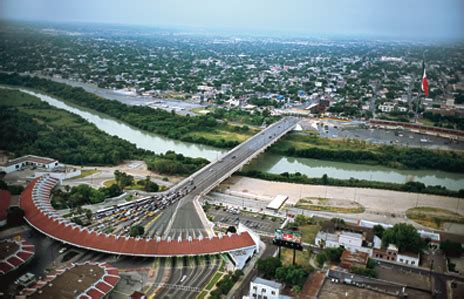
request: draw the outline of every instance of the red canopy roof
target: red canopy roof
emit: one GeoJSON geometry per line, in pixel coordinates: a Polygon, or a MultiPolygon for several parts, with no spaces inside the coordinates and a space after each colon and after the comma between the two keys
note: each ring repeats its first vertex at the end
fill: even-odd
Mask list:
{"type": "Polygon", "coordinates": [[[222,238],[217,237],[200,239],[177,241],[171,241],[163,240],[159,241],[152,239],[125,237],[121,237],[111,234],[98,233],[94,231],[90,231],[82,227],[59,222],[60,218],[49,216],[37,207],[33,200],[32,195],[33,188],[39,181],[38,177],[28,185],[21,195],[21,199],[20,203],[25,212],[25,218],[29,224],[50,237],[75,246],[92,250],[123,255],[138,256],[175,256],[215,254],[255,246],[255,242],[248,232],[223,236],[222,238]]]}

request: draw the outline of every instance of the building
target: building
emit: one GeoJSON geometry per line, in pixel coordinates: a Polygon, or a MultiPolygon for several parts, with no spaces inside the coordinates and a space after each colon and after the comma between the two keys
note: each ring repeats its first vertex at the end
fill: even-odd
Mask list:
{"type": "Polygon", "coordinates": [[[4,190],[0,190],[0,227],[5,226],[7,223],[8,209],[10,205],[11,195],[9,191],[4,190]]]}
{"type": "Polygon", "coordinates": [[[378,106],[378,109],[383,112],[385,113],[389,113],[395,110],[395,104],[392,102],[385,102],[385,103],[378,106]]]}
{"type": "Polygon", "coordinates": [[[48,274],[33,285],[26,288],[20,291],[19,296],[24,296],[28,298],[80,298],[84,299],[103,298],[107,297],[117,284],[120,279],[119,273],[117,269],[108,264],[87,263],[81,264],[73,264],[65,268],[62,268],[48,274]]]}
{"type": "Polygon", "coordinates": [[[281,208],[283,204],[287,201],[288,197],[289,196],[283,195],[277,195],[267,206],[266,208],[270,210],[277,211],[281,208]]]}
{"type": "MultiPolygon", "coordinates": [[[[397,247],[393,244],[389,244],[387,248],[383,248],[381,239],[373,234],[372,228],[374,223],[365,223],[361,226],[348,223],[342,224],[335,224],[327,221],[317,234],[315,240],[315,245],[325,248],[333,248],[342,247],[353,254],[365,253],[368,257],[415,266],[418,266],[420,261],[420,254],[403,253],[405,252],[400,253],[397,247]]],[[[433,234],[424,234],[424,236],[437,238],[433,234]]]]}
{"type": "Polygon", "coordinates": [[[1,164],[0,165],[0,171],[5,171],[3,172],[10,173],[16,171],[28,166],[43,168],[49,170],[53,169],[59,165],[58,160],[49,158],[36,156],[32,155],[28,155],[10,160],[1,164]]]}
{"type": "Polygon", "coordinates": [[[316,234],[315,243],[318,246],[325,248],[336,248],[340,246],[339,242],[339,238],[337,234],[320,231],[316,234]]]}
{"type": "Polygon", "coordinates": [[[420,259],[420,255],[417,253],[418,254],[408,252],[404,252],[402,253],[398,253],[397,257],[396,262],[406,264],[406,265],[419,266],[420,259]]]}
{"type": "Polygon", "coordinates": [[[25,240],[5,239],[5,240],[0,241],[0,276],[4,275],[8,273],[17,269],[32,260],[35,252],[35,247],[31,244],[25,240]]]}
{"type": "Polygon", "coordinates": [[[281,299],[292,298],[281,294],[282,288],[283,290],[283,286],[281,283],[257,277],[250,283],[250,288],[249,295],[242,298],[245,299],[281,299]]]}
{"type": "Polygon", "coordinates": [[[368,253],[364,252],[354,252],[354,253],[347,250],[345,250],[342,254],[341,258],[340,259],[341,261],[340,266],[347,269],[351,269],[353,267],[362,268],[366,268],[368,263],[369,257],[368,253]]]}
{"type": "Polygon", "coordinates": [[[339,235],[339,242],[338,240],[339,245],[344,247],[346,249],[351,251],[355,251],[361,247],[362,247],[362,234],[350,232],[342,231],[339,235]]]}

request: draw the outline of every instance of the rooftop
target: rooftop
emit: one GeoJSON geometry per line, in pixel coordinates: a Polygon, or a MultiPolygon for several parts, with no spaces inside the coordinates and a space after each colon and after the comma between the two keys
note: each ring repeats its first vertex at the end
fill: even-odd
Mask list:
{"type": "Polygon", "coordinates": [[[103,270],[97,265],[85,264],[87,265],[78,265],[66,271],[41,288],[40,287],[41,292],[36,292],[29,298],[72,298],[84,292],[88,288],[97,282],[103,275],[103,270]]]}
{"type": "Polygon", "coordinates": [[[43,280],[39,281],[33,286],[21,293],[29,298],[101,298],[107,295],[115,286],[119,281],[118,271],[107,264],[86,263],[74,265],[68,268],[57,270],[55,273],[47,275],[43,280]]]}
{"type": "Polygon", "coordinates": [[[342,255],[341,258],[342,263],[345,262],[351,263],[362,264],[366,265],[368,261],[369,255],[368,253],[364,252],[351,252],[347,250],[345,250],[342,255]]]}
{"type": "Polygon", "coordinates": [[[265,278],[256,277],[253,281],[253,283],[268,286],[276,289],[280,289],[282,288],[282,284],[271,280],[263,279],[265,278]]]}
{"type": "Polygon", "coordinates": [[[47,164],[55,162],[58,160],[45,157],[41,157],[32,155],[26,155],[21,157],[20,157],[10,160],[2,165],[4,166],[8,166],[28,161],[43,164],[47,164]]]}
{"type": "Polygon", "coordinates": [[[19,245],[15,242],[11,240],[7,240],[0,242],[0,260],[2,260],[8,257],[14,253],[19,249],[19,245]]]}

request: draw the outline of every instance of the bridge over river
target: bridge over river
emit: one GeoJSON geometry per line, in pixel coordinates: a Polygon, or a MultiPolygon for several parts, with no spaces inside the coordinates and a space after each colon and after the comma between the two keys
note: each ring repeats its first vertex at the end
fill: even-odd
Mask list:
{"type": "Polygon", "coordinates": [[[298,121],[297,117],[286,117],[280,121],[269,126],[268,127],[231,150],[178,184],[171,192],[174,192],[188,188],[191,190],[174,204],[168,207],[158,219],[147,229],[155,235],[165,237],[170,236],[174,238],[193,236],[200,234],[212,235],[213,233],[209,222],[198,201],[201,196],[205,195],[258,155],[264,151],[270,146],[295,127],[298,121]]]}
{"type": "Polygon", "coordinates": [[[214,236],[212,227],[198,201],[203,196],[295,127],[299,119],[292,117],[287,117],[265,129],[184,180],[166,192],[154,194],[149,197],[118,206],[99,211],[93,217],[97,220],[105,219],[102,223],[85,227],[75,224],[68,218],[64,218],[54,210],[50,203],[51,190],[60,182],[50,174],[34,179],[21,194],[20,203],[25,212],[25,219],[33,227],[44,234],[61,242],[85,249],[120,255],[154,257],[206,255],[251,248],[256,251],[259,237],[245,227],[240,225],[238,233],[214,236]],[[155,213],[150,217],[144,237],[131,237],[122,231],[114,232],[114,220],[119,217],[129,215],[133,223],[147,218],[151,210],[155,213]]]}

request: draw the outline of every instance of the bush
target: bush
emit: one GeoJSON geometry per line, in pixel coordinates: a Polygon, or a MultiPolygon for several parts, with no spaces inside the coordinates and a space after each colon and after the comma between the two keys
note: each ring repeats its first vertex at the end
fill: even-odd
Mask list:
{"type": "Polygon", "coordinates": [[[377,274],[375,270],[373,269],[357,267],[352,267],[350,270],[350,272],[356,274],[369,277],[376,278],[377,276],[377,274]]]}

